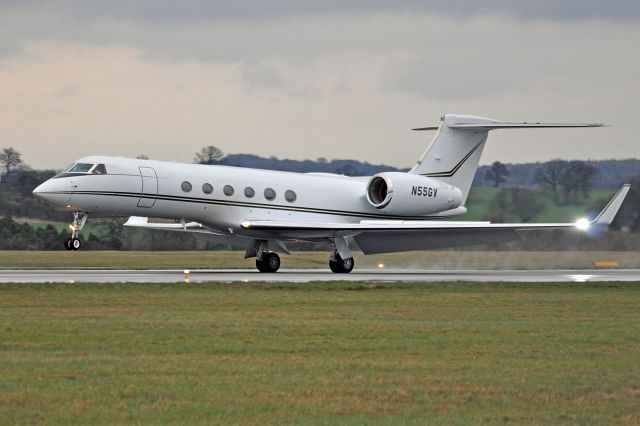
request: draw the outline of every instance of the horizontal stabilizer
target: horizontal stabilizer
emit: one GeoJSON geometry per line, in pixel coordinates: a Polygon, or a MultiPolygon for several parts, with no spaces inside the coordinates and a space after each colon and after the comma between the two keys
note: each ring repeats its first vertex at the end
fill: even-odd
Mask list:
{"type": "Polygon", "coordinates": [[[475,124],[471,123],[465,124],[465,123],[449,125],[450,128],[463,129],[484,129],[488,130],[501,129],[512,129],[535,128],[573,128],[596,127],[603,127],[604,123],[542,123],[538,122],[532,123],[525,122],[519,123],[497,122],[495,123],[483,123],[475,124]]]}
{"type": "MultiPolygon", "coordinates": [[[[446,127],[453,129],[481,129],[485,130],[506,129],[546,128],[585,128],[604,127],[604,123],[556,123],[534,122],[506,122],[489,119],[480,119],[476,117],[470,117],[468,121],[464,120],[464,116],[454,116],[454,118],[445,123],[446,127]]],[[[414,131],[433,131],[438,130],[440,126],[429,126],[425,127],[413,128],[414,131]]]]}

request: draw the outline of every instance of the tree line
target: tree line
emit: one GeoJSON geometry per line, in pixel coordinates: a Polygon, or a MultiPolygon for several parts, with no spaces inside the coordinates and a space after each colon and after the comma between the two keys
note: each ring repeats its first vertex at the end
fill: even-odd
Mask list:
{"type": "MultiPolygon", "coordinates": [[[[579,198],[588,199],[591,191],[594,187],[595,180],[598,170],[592,165],[585,161],[575,160],[571,161],[556,159],[541,164],[535,169],[533,181],[536,185],[551,190],[555,200],[558,200],[560,195],[564,196],[565,201],[575,200],[579,198]]],[[[511,173],[506,165],[496,160],[485,172],[484,178],[491,183],[496,188],[505,182],[511,173]]]]}
{"type": "MultiPolygon", "coordinates": [[[[600,176],[598,169],[588,162],[580,161],[553,160],[545,163],[539,163],[531,172],[536,188],[508,187],[501,188],[490,201],[485,216],[479,219],[500,222],[516,221],[525,222],[544,220],[545,209],[550,205],[545,199],[550,197],[555,204],[580,204],[588,210],[598,211],[602,206],[602,200],[591,200],[590,192],[594,187],[594,183],[600,176]]],[[[33,170],[28,168],[22,160],[19,152],[11,147],[0,151],[0,167],[12,173],[11,184],[0,184],[0,217],[6,216],[1,224],[3,231],[0,248],[9,249],[62,249],[61,243],[67,236],[67,231],[58,227],[34,226],[10,218],[34,218],[44,221],[68,223],[70,219],[69,213],[55,210],[31,194],[35,187],[56,174],[54,170],[33,170]]],[[[200,249],[222,247],[211,242],[203,242],[190,235],[177,233],[136,230],[121,227],[122,219],[101,220],[109,226],[109,232],[95,234],[85,233],[85,237],[93,248],[154,250],[158,247],[165,249],[200,249]]],[[[630,180],[624,177],[624,181],[632,184],[630,193],[613,225],[614,229],[640,233],[640,177],[630,180]]],[[[517,167],[496,162],[484,170],[484,179],[496,187],[501,187],[513,173],[517,173],[517,167]]],[[[271,158],[267,160],[278,162],[281,170],[318,171],[309,167],[307,162],[324,167],[332,167],[349,160],[280,160],[271,158]]],[[[222,164],[233,165],[233,156],[225,156],[216,146],[208,146],[196,153],[194,162],[205,164],[222,164]]],[[[344,174],[356,174],[364,170],[369,175],[374,174],[367,168],[386,167],[356,162],[354,166],[364,169],[355,172],[346,170],[344,174]]],[[[486,200],[473,200],[473,191],[469,206],[486,203],[486,200]]],[[[246,156],[253,161],[262,157],[246,156]]],[[[235,158],[241,157],[245,154],[237,154],[235,158]]],[[[349,162],[340,166],[350,166],[349,162]]]]}

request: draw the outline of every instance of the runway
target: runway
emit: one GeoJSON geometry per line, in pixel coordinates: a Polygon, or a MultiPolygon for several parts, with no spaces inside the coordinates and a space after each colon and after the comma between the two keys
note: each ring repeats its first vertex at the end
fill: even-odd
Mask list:
{"type": "MultiPolygon", "coordinates": [[[[282,270],[274,274],[262,273],[252,270],[194,270],[188,272],[188,281],[194,283],[214,282],[218,283],[239,282],[296,282],[300,283],[316,281],[388,282],[426,282],[449,281],[499,282],[573,282],[640,281],[640,269],[569,270],[414,270],[383,269],[363,270],[355,270],[349,274],[334,274],[327,270],[282,270]]],[[[0,283],[120,283],[124,282],[147,283],[172,283],[185,281],[185,271],[177,270],[76,270],[0,270],[0,283]]]]}

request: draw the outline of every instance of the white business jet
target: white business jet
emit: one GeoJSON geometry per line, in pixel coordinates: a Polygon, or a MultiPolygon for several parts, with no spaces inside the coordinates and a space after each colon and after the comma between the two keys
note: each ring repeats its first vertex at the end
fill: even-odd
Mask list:
{"type": "Polygon", "coordinates": [[[34,190],[35,195],[59,208],[73,212],[72,235],[64,244],[68,250],[78,250],[82,244],[78,236],[89,214],[131,216],[125,226],[178,231],[232,237],[246,248],[245,258],[255,257],[257,269],[262,272],[276,272],[280,266],[279,252],[288,253],[285,243],[293,241],[328,242],[333,248],[329,261],[330,270],[337,273],[349,273],[355,262],[346,238],[351,238],[364,254],[385,253],[512,241],[522,239],[517,231],[543,229],[606,227],[611,223],[629,189],[629,185],[624,185],[599,215],[592,221],[582,219],[575,223],[500,223],[452,221],[447,219],[466,213],[465,204],[489,131],[497,129],[538,128],[601,127],[601,124],[512,123],[479,117],[449,114],[442,117],[440,126],[420,128],[414,130],[437,130],[436,136],[413,169],[408,172],[384,172],[371,177],[352,177],[322,173],[294,173],[221,166],[190,164],[101,156],[92,156],[79,159],[66,169],[34,190]],[[175,220],[171,223],[149,222],[148,217],[175,220]]]}

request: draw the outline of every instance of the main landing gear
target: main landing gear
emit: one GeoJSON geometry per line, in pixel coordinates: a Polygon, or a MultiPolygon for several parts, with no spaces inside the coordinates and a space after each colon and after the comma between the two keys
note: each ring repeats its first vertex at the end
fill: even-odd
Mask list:
{"type": "Polygon", "coordinates": [[[275,273],[280,267],[281,262],[278,254],[274,252],[268,252],[268,246],[269,242],[266,240],[254,240],[249,246],[245,254],[245,258],[256,257],[256,267],[260,272],[267,273],[275,273]]]}
{"type": "Polygon", "coordinates": [[[81,247],[81,241],[79,238],[79,233],[82,229],[88,217],[87,213],[78,211],[73,213],[74,217],[73,221],[70,227],[72,233],[71,237],[64,241],[64,247],[68,250],[79,250],[81,247]]]}
{"type": "Polygon", "coordinates": [[[332,272],[337,273],[349,273],[353,270],[355,263],[352,254],[344,237],[337,237],[330,241],[333,244],[334,248],[329,260],[329,266],[332,272]]]}
{"type": "Polygon", "coordinates": [[[280,265],[280,258],[278,254],[274,252],[267,252],[262,255],[261,258],[256,257],[256,266],[259,271],[265,273],[271,273],[275,272],[279,269],[280,265]]]}
{"type": "MultiPolygon", "coordinates": [[[[268,251],[268,245],[275,245],[288,254],[288,252],[283,244],[275,240],[260,240],[256,239],[251,242],[245,253],[245,259],[256,257],[256,267],[260,272],[267,273],[273,273],[279,270],[281,264],[280,257],[277,253],[268,251]]],[[[329,266],[332,272],[337,273],[348,273],[353,270],[355,262],[352,254],[344,237],[337,237],[327,240],[333,245],[334,249],[329,260],[329,266]]]]}
{"type": "Polygon", "coordinates": [[[334,251],[331,256],[329,260],[329,266],[332,272],[337,273],[350,273],[353,269],[355,263],[353,257],[348,257],[343,259],[338,252],[334,251]]]}

